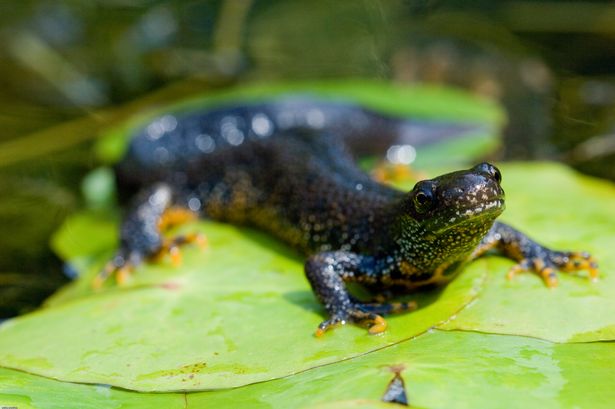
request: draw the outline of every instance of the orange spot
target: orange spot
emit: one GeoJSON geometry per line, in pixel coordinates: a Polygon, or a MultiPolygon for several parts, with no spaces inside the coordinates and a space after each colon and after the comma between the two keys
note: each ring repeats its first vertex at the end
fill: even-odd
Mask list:
{"type": "Polygon", "coordinates": [[[377,181],[384,183],[390,182],[389,183],[409,181],[416,181],[427,178],[427,175],[421,172],[417,172],[407,165],[401,164],[395,164],[388,162],[382,162],[377,165],[371,173],[372,178],[377,181]]]}
{"type": "Polygon", "coordinates": [[[182,255],[180,250],[178,246],[173,245],[169,248],[168,252],[170,256],[172,264],[174,267],[178,267],[181,265],[182,261],[182,255]]]}
{"type": "Polygon", "coordinates": [[[586,253],[572,253],[569,257],[568,261],[561,267],[562,271],[571,272],[582,270],[588,270],[589,277],[592,281],[596,281],[599,276],[599,272],[597,263],[593,257],[586,253]]]}
{"type": "Polygon", "coordinates": [[[314,336],[315,335],[318,339],[319,338],[323,336],[325,332],[326,331],[321,328],[318,328],[315,332],[314,336]]]}
{"type": "Polygon", "coordinates": [[[387,324],[385,320],[380,316],[376,316],[373,321],[375,323],[369,327],[368,332],[373,335],[382,333],[386,330],[388,325],[387,324]]]}
{"type": "Polygon", "coordinates": [[[199,248],[203,250],[207,248],[208,244],[207,237],[203,235],[198,233],[194,233],[193,235],[194,237],[189,240],[195,243],[196,243],[199,248]]]}
{"type": "Polygon", "coordinates": [[[472,259],[476,259],[490,250],[496,247],[497,243],[497,241],[494,241],[480,245],[475,249],[470,258],[472,259]]]}
{"type": "Polygon", "coordinates": [[[124,285],[130,281],[132,269],[130,266],[126,265],[117,270],[116,275],[116,280],[119,285],[124,285]]]}
{"type": "Polygon", "coordinates": [[[507,273],[506,278],[509,280],[513,280],[516,275],[520,272],[523,271],[523,268],[518,264],[510,268],[508,272],[507,273]]]}
{"type": "Polygon", "coordinates": [[[180,225],[190,221],[196,220],[198,217],[197,213],[185,208],[179,207],[172,207],[164,211],[158,223],[158,227],[160,231],[164,231],[169,229],[172,227],[180,225]]]}
{"type": "Polygon", "coordinates": [[[543,260],[539,258],[534,258],[533,260],[532,258],[532,263],[536,271],[543,271],[545,268],[545,264],[543,260]]]}
{"type": "Polygon", "coordinates": [[[106,281],[106,276],[105,278],[102,274],[98,274],[94,279],[92,283],[92,288],[96,290],[98,290],[102,288],[104,281],[106,281]]]}
{"type": "Polygon", "coordinates": [[[558,285],[558,280],[552,268],[544,268],[540,273],[545,283],[548,288],[556,288],[558,285]]]}
{"type": "Polygon", "coordinates": [[[599,271],[597,268],[591,267],[588,270],[590,279],[593,281],[598,281],[599,275],[599,271]]]}
{"type": "Polygon", "coordinates": [[[104,282],[108,279],[110,275],[112,275],[116,268],[114,263],[110,261],[105,266],[101,272],[95,277],[92,283],[92,288],[98,290],[103,287],[104,282]]]}
{"type": "Polygon", "coordinates": [[[416,267],[412,265],[407,261],[403,260],[400,264],[400,270],[402,274],[410,276],[415,274],[419,272],[419,271],[416,267]]]}
{"type": "Polygon", "coordinates": [[[507,245],[504,246],[503,251],[506,254],[511,258],[518,261],[521,261],[525,259],[520,247],[516,242],[512,242],[507,245]]]}
{"type": "Polygon", "coordinates": [[[162,261],[165,256],[168,252],[168,248],[163,244],[163,246],[153,255],[149,258],[153,261],[158,262],[162,261]]]}
{"type": "Polygon", "coordinates": [[[375,180],[379,182],[385,182],[387,179],[387,175],[384,166],[380,165],[375,168],[371,173],[371,177],[375,180]]]}

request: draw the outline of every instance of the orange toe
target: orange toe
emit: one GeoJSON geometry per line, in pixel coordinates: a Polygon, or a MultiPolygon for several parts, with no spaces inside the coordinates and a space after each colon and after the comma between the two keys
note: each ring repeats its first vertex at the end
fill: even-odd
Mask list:
{"type": "Polygon", "coordinates": [[[386,320],[384,320],[381,316],[377,316],[374,320],[374,324],[369,327],[368,332],[373,335],[382,333],[386,330],[388,326],[386,320]]]}

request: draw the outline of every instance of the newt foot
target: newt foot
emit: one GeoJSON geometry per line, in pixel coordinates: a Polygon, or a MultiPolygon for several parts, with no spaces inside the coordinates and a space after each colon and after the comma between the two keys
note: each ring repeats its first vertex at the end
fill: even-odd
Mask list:
{"type": "Polygon", "coordinates": [[[97,274],[92,282],[92,289],[99,290],[110,277],[114,276],[118,285],[123,285],[130,281],[130,278],[136,267],[139,261],[132,261],[126,260],[122,255],[116,255],[116,257],[107,263],[103,269],[97,274]]]}
{"type": "Polygon", "coordinates": [[[131,253],[129,256],[125,256],[123,251],[119,250],[116,256],[110,261],[105,266],[96,276],[92,282],[92,288],[99,290],[110,277],[115,277],[116,283],[121,286],[126,284],[130,281],[134,271],[144,258],[150,261],[160,261],[168,255],[173,266],[177,267],[181,265],[182,257],[180,247],[187,244],[196,244],[199,248],[204,249],[207,247],[207,239],[205,235],[198,233],[192,233],[178,236],[173,238],[165,239],[159,250],[152,255],[146,257],[136,252],[131,253]]]}
{"type": "Polygon", "coordinates": [[[507,273],[507,277],[510,281],[519,273],[525,271],[533,272],[539,275],[544,281],[546,286],[550,288],[554,288],[558,286],[557,270],[564,272],[571,273],[582,271],[588,271],[588,278],[592,281],[597,281],[599,276],[598,264],[594,258],[587,252],[552,252],[544,257],[536,257],[524,259],[512,267],[507,273]]]}
{"type": "Polygon", "coordinates": [[[320,324],[315,333],[315,337],[322,337],[326,331],[338,326],[343,325],[350,321],[355,322],[368,327],[368,332],[373,335],[382,333],[387,329],[387,324],[383,317],[377,314],[371,313],[366,313],[358,311],[352,313],[352,319],[350,315],[348,318],[343,318],[339,316],[334,316],[320,324]]]}
{"type": "Polygon", "coordinates": [[[417,309],[417,303],[413,301],[409,302],[386,303],[382,304],[377,303],[369,304],[357,304],[349,311],[345,313],[332,315],[330,319],[323,321],[319,326],[315,333],[315,337],[321,337],[327,331],[335,327],[346,324],[348,322],[353,322],[368,328],[369,334],[374,335],[383,333],[387,329],[388,325],[382,315],[400,313],[417,309]]]}
{"type": "Polygon", "coordinates": [[[188,244],[195,244],[202,250],[207,247],[207,239],[205,235],[198,233],[192,233],[184,235],[180,235],[173,238],[165,239],[161,247],[152,257],[153,260],[158,261],[162,260],[167,256],[169,256],[174,267],[180,266],[182,261],[182,256],[180,246],[188,244]]]}

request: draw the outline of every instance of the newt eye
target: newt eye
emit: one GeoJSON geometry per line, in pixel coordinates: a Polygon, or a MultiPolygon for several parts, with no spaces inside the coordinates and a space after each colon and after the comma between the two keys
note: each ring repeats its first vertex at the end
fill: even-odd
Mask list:
{"type": "Polygon", "coordinates": [[[493,176],[498,183],[501,183],[502,179],[501,173],[500,173],[499,169],[494,166],[493,168],[493,172],[494,170],[493,176]]]}
{"type": "Polygon", "coordinates": [[[415,208],[418,213],[424,213],[429,210],[432,206],[433,202],[433,195],[432,191],[426,188],[418,190],[415,194],[413,199],[415,208]]]}

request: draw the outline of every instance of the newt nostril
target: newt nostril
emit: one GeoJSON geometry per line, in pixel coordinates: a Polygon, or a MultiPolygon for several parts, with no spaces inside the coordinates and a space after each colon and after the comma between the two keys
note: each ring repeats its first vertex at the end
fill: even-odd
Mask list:
{"type": "Polygon", "coordinates": [[[493,165],[487,162],[484,162],[479,164],[474,167],[475,170],[481,173],[486,174],[492,177],[496,180],[497,183],[501,183],[502,179],[501,173],[499,169],[493,165]]]}

